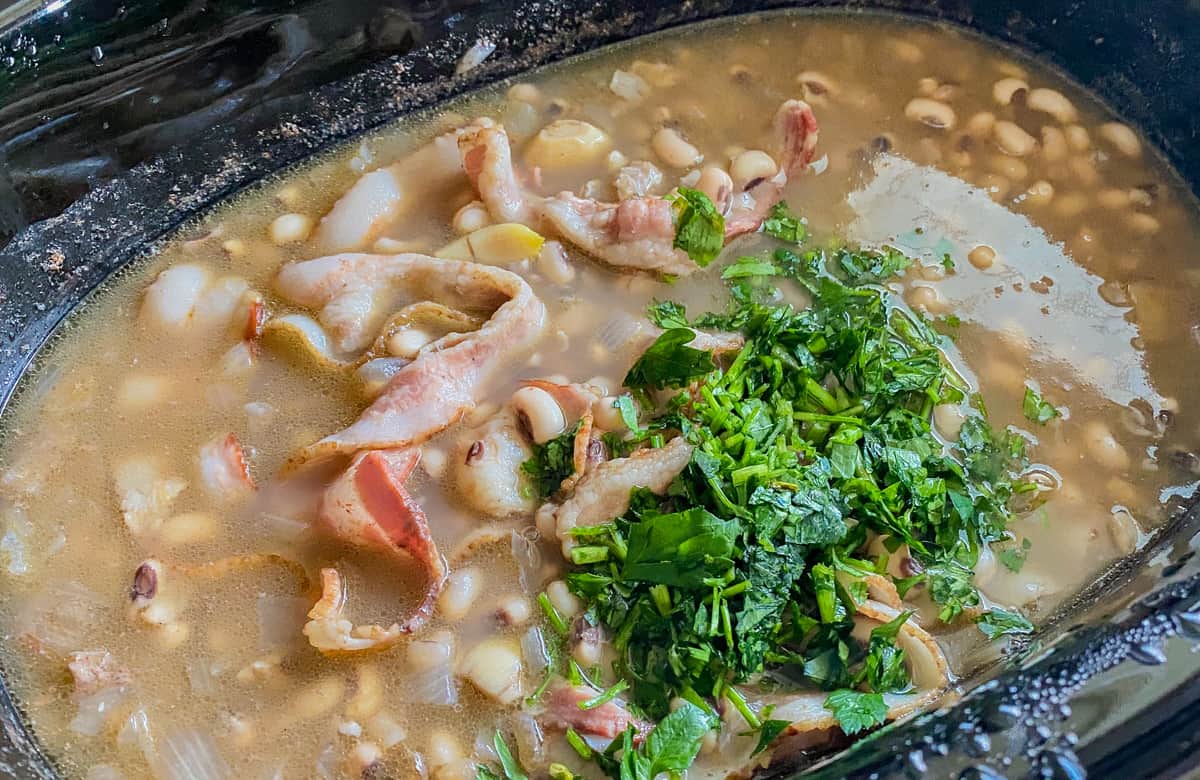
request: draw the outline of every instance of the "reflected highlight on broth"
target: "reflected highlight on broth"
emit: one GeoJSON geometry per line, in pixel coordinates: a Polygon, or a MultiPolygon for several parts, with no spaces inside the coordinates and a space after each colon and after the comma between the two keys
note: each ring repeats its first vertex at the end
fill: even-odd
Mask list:
{"type": "Polygon", "coordinates": [[[741,777],[806,763],[888,722],[954,697],[958,679],[1024,641],[1054,609],[1143,542],[1165,518],[1164,504],[1195,489],[1200,418],[1180,400],[1200,396],[1194,373],[1198,230],[1193,202],[1138,136],[1059,75],[954,31],[884,18],[790,14],[715,23],[637,41],[534,73],[393,126],[235,199],[108,284],[62,329],[6,414],[0,493],[6,674],[37,735],[67,776],[86,778],[302,778],[741,777]]]}

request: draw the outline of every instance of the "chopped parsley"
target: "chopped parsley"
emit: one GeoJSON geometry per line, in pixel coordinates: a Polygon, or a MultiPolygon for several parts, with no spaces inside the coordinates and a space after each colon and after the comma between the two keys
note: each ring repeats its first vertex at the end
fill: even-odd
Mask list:
{"type": "Polygon", "coordinates": [[[994,640],[1003,635],[1020,634],[1031,634],[1034,630],[1032,623],[1020,613],[1007,610],[997,607],[993,607],[978,618],[976,624],[989,640],[994,640]]]}
{"type": "Polygon", "coordinates": [[[538,497],[546,498],[554,494],[565,480],[574,473],[574,441],[579,428],[578,422],[574,427],[557,437],[541,445],[532,444],[533,455],[521,465],[523,473],[530,477],[538,497]]]}
{"type": "Polygon", "coordinates": [[[772,207],[763,225],[763,232],[777,239],[794,244],[801,244],[807,236],[807,232],[803,223],[790,212],[786,202],[781,201],[772,207]]]}
{"type": "Polygon", "coordinates": [[[886,719],[887,707],[880,693],[868,693],[847,689],[833,691],[826,699],[825,706],[835,717],[844,733],[851,736],[855,734],[882,724],[886,719]]]}
{"type": "Polygon", "coordinates": [[[699,752],[702,739],[715,725],[715,718],[691,702],[684,702],[675,710],[663,718],[640,745],[635,743],[636,731],[632,725],[601,754],[596,755],[597,763],[612,777],[621,780],[652,780],[665,772],[674,776],[687,770],[699,752]]]}
{"type": "Polygon", "coordinates": [[[673,247],[683,250],[700,267],[706,267],[718,256],[724,245],[724,218],[706,194],[698,190],[682,187],[667,198],[674,205],[676,234],[673,247]]]}
{"type": "Polygon", "coordinates": [[[1045,424],[1049,421],[1060,416],[1060,411],[1041,396],[1033,387],[1026,385],[1022,407],[1024,416],[1029,420],[1041,424],[1045,424]]]}
{"type": "Polygon", "coordinates": [[[476,780],[528,780],[528,776],[523,772],[521,766],[513,756],[501,733],[496,731],[493,738],[493,746],[500,763],[500,771],[498,772],[486,765],[480,765],[476,767],[476,780]]]}
{"type": "Polygon", "coordinates": [[[1023,567],[1032,544],[1028,538],[1024,538],[1020,546],[1012,547],[1006,547],[998,551],[996,556],[999,561],[1005,568],[1014,573],[1018,573],[1023,567]]]}
{"type": "Polygon", "coordinates": [[[626,386],[643,389],[662,389],[669,386],[677,386],[691,379],[705,375],[716,368],[710,353],[687,346],[697,336],[691,329],[683,327],[669,329],[662,333],[630,369],[624,381],[626,386]]]}

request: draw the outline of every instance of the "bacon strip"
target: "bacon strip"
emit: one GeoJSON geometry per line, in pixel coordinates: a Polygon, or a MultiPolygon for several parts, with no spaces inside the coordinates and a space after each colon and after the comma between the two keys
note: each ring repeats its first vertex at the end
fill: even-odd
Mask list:
{"type": "Polygon", "coordinates": [[[214,495],[224,498],[235,498],[248,492],[256,490],[257,486],[250,474],[249,467],[242,447],[235,434],[230,433],[223,437],[219,436],[202,446],[200,452],[200,468],[205,485],[214,495]]]}
{"type": "Polygon", "coordinates": [[[320,514],[321,520],[337,537],[354,545],[381,547],[417,564],[425,572],[427,584],[423,599],[412,615],[388,628],[375,625],[356,627],[344,615],[347,597],[339,571],[331,568],[321,570],[322,596],[310,612],[304,632],[314,647],[326,654],[340,654],[384,650],[421,626],[429,619],[446,577],[447,567],[430,534],[425,514],[403,485],[419,460],[419,450],[392,450],[359,453],[345,472],[325,491],[320,514]]]}
{"type": "Polygon", "coordinates": [[[359,450],[405,448],[421,443],[460,419],[477,401],[480,384],[508,354],[529,344],[544,325],[544,307],[525,281],[517,275],[500,268],[413,254],[387,256],[344,254],[284,266],[276,282],[282,294],[302,305],[321,307],[321,319],[344,351],[365,347],[372,340],[372,325],[378,326],[401,294],[448,299],[464,309],[491,311],[491,318],[472,334],[449,333],[423,348],[417,358],[396,373],[382,393],[354,424],[303,449],[288,464],[293,467],[338,453],[349,454],[359,450]]]}
{"type": "Polygon", "coordinates": [[[518,180],[512,158],[509,140],[504,128],[487,119],[480,119],[463,130],[458,140],[463,169],[494,219],[499,223],[511,222],[528,223],[530,219],[530,208],[524,189],[518,180]]]}
{"type": "Polygon", "coordinates": [[[647,734],[652,728],[651,724],[633,717],[621,701],[615,699],[589,709],[580,709],[580,704],[601,694],[601,692],[586,686],[558,686],[547,697],[544,717],[548,725],[563,729],[571,728],[583,734],[612,739],[622,733],[632,724],[641,735],[647,734]]]}

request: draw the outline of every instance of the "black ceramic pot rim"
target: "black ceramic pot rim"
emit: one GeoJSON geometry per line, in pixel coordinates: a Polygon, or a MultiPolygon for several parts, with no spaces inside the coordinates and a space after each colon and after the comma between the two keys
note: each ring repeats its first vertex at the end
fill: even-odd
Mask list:
{"type": "MultiPolygon", "coordinates": [[[[694,4],[570,1],[485,10],[476,18],[452,20],[447,37],[402,57],[377,64],[348,79],[313,91],[307,112],[283,118],[275,129],[245,135],[237,122],[213,129],[195,143],[138,167],[82,198],[60,215],[29,227],[0,252],[0,406],[6,404],[32,359],[61,321],[112,273],[149,254],[180,226],[228,197],[326,149],[404,115],[475,88],[598,46],[702,19],[796,5],[768,0],[719,0],[694,4]],[[495,53],[462,77],[453,73],[465,50],[481,39],[496,45],[495,53]]],[[[1200,576],[1194,559],[1179,562],[1162,582],[1148,582],[1144,564],[1163,547],[1155,543],[1092,586],[1042,632],[1052,652],[1030,650],[1020,667],[987,669],[984,681],[954,707],[889,727],[812,773],[829,776],[930,772],[942,777],[967,763],[977,776],[1054,768],[1059,774],[1081,771],[1065,722],[1067,700],[1086,680],[1128,658],[1153,666],[1163,661],[1162,638],[1182,632],[1200,635],[1200,576]],[[1066,620],[1111,621],[1072,632],[1062,631],[1066,620]],[[1114,617],[1114,603],[1128,603],[1135,589],[1151,593],[1114,617]]],[[[8,739],[30,776],[54,778],[53,771],[21,723],[7,691],[0,687],[0,717],[8,739]]],[[[920,5],[926,16],[969,26],[970,13],[951,2],[920,5]]],[[[1182,512],[1156,538],[1164,540],[1190,537],[1199,523],[1194,512],[1182,512]]],[[[871,4],[901,10],[917,4],[896,1],[871,4]]]]}

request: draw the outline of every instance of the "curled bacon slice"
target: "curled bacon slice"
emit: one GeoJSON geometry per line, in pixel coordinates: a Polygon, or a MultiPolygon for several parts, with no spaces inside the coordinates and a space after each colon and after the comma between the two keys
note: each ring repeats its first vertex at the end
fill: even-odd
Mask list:
{"type": "Polygon", "coordinates": [[[291,466],[339,453],[351,453],[359,450],[404,448],[421,443],[458,420],[476,402],[483,379],[511,352],[524,347],[541,331],[545,309],[526,282],[517,275],[500,268],[413,254],[388,256],[345,254],[296,263],[283,267],[276,282],[282,294],[299,304],[321,308],[321,319],[343,351],[366,347],[372,337],[372,328],[398,306],[395,298],[405,293],[431,299],[450,299],[465,309],[491,311],[491,317],[474,333],[450,333],[423,347],[415,360],[398,370],[382,393],[352,425],[303,449],[292,459],[291,466]]]}
{"type": "Polygon", "coordinates": [[[320,513],[321,521],[339,538],[355,545],[380,547],[417,564],[425,573],[427,585],[422,601],[410,617],[387,628],[374,625],[358,627],[344,616],[347,598],[340,573],[331,567],[321,570],[322,596],[310,612],[304,632],[314,647],[327,655],[383,650],[395,644],[401,637],[418,629],[431,615],[446,577],[446,566],[430,534],[425,514],[403,486],[419,459],[419,450],[365,451],[356,456],[347,470],[325,492],[320,513]]]}
{"type": "Polygon", "coordinates": [[[464,129],[458,139],[462,167],[494,219],[500,222],[529,223],[531,209],[524,189],[518,180],[512,159],[510,143],[504,128],[487,119],[481,119],[464,129]]]}
{"type": "Polygon", "coordinates": [[[206,486],[213,495],[223,498],[235,498],[258,488],[251,476],[243,448],[235,434],[230,433],[225,436],[218,436],[201,447],[199,460],[201,473],[206,486]]]}

